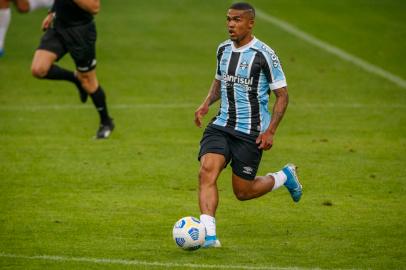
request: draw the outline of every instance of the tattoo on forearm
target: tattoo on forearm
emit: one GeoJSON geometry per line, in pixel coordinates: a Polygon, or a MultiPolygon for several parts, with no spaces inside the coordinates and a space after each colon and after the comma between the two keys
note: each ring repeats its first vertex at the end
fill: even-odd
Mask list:
{"type": "Polygon", "coordinates": [[[221,93],[220,88],[221,90],[221,85],[219,81],[213,81],[212,85],[211,86],[210,91],[208,96],[209,104],[210,105],[214,103],[221,98],[221,93]]]}
{"type": "Polygon", "coordinates": [[[218,99],[219,101],[220,95],[220,89],[215,87],[213,87],[212,91],[210,93],[210,105],[217,101],[218,99]]]}
{"type": "Polygon", "coordinates": [[[273,117],[275,122],[278,123],[280,122],[283,117],[284,113],[284,111],[280,112],[278,111],[276,111],[274,112],[272,117],[273,117]]]}
{"type": "Polygon", "coordinates": [[[286,94],[278,93],[277,94],[277,100],[275,104],[273,109],[271,122],[270,124],[270,128],[272,132],[275,132],[279,124],[283,117],[287,107],[288,103],[288,97],[286,94]]]}

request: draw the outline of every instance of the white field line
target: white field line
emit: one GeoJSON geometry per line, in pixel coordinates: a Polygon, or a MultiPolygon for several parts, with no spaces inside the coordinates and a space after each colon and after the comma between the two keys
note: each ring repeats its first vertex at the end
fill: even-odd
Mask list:
{"type": "Polygon", "coordinates": [[[262,266],[236,265],[206,264],[193,264],[187,263],[183,264],[179,263],[145,261],[135,260],[114,259],[100,258],[76,257],[57,256],[45,255],[30,256],[14,254],[0,253],[0,257],[7,258],[21,259],[30,260],[41,260],[61,262],[76,262],[111,265],[109,264],[118,265],[126,265],[154,267],[167,268],[172,268],[176,267],[181,268],[189,267],[187,268],[206,269],[225,269],[258,270],[323,270],[319,268],[284,267],[262,266]]]}
{"type": "MultiPolygon", "coordinates": [[[[30,111],[53,110],[59,110],[82,109],[94,109],[93,105],[75,104],[65,104],[61,105],[57,104],[49,104],[27,105],[23,105],[0,105],[0,110],[11,111],[30,111]]],[[[114,104],[107,107],[117,109],[170,109],[191,108],[196,107],[197,109],[198,104],[184,103],[170,103],[166,104],[154,103],[148,104],[114,104]]]]}
{"type": "Polygon", "coordinates": [[[406,80],[368,62],[346,52],[345,51],[323,41],[301,30],[284,21],[266,13],[260,10],[256,10],[257,16],[262,19],[275,25],[289,33],[307,42],[328,52],[337,56],[342,59],[352,63],[373,74],[377,75],[390,81],[394,83],[402,88],[406,88],[406,80]]]}
{"type": "MultiPolygon", "coordinates": [[[[381,108],[382,109],[402,109],[406,108],[406,104],[373,104],[351,103],[293,103],[289,105],[289,109],[300,108],[320,108],[318,109],[328,108],[363,109],[381,108]]],[[[39,111],[53,111],[77,109],[89,109],[93,110],[94,109],[93,105],[69,104],[59,105],[55,104],[31,105],[23,105],[0,105],[0,111],[28,111],[32,112],[39,111]]],[[[139,109],[181,109],[185,108],[189,109],[193,111],[197,108],[198,104],[186,103],[162,104],[157,103],[155,104],[113,104],[108,107],[116,110],[139,109]]]]}

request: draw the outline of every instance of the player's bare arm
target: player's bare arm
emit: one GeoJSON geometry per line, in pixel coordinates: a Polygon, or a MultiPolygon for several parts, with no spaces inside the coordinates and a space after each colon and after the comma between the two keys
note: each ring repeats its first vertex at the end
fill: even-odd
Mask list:
{"type": "Polygon", "coordinates": [[[73,0],[79,7],[95,16],[99,11],[100,9],[100,0],[73,0]]]}
{"type": "Polygon", "coordinates": [[[268,150],[272,147],[273,142],[273,138],[279,124],[282,119],[288,105],[289,100],[288,97],[288,92],[286,87],[282,87],[273,91],[276,97],[272,112],[272,116],[271,121],[269,126],[264,133],[262,133],[257,137],[256,143],[259,144],[259,149],[268,150]]]}
{"type": "Polygon", "coordinates": [[[54,18],[54,13],[52,12],[53,13],[49,13],[44,19],[42,23],[41,28],[44,31],[46,31],[51,25],[54,18]]]}
{"type": "Polygon", "coordinates": [[[221,90],[220,92],[221,85],[221,81],[216,79],[214,79],[210,88],[209,93],[205,101],[205,103],[208,103],[208,107],[209,106],[216,102],[216,101],[220,99],[221,95],[221,90]]]}
{"type": "Polygon", "coordinates": [[[202,125],[201,121],[203,117],[207,114],[209,110],[209,106],[216,102],[216,101],[220,99],[221,95],[221,91],[220,90],[221,86],[221,82],[219,80],[215,79],[214,79],[211,86],[208,94],[204,101],[198,108],[195,112],[195,122],[196,126],[201,127],[202,125]]]}

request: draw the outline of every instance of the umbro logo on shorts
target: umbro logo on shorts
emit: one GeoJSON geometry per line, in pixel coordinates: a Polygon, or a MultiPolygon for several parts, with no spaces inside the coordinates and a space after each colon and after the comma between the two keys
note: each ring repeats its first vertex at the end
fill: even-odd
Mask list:
{"type": "Polygon", "coordinates": [[[253,168],[246,166],[247,167],[243,167],[243,173],[251,175],[253,171],[253,168]]]}

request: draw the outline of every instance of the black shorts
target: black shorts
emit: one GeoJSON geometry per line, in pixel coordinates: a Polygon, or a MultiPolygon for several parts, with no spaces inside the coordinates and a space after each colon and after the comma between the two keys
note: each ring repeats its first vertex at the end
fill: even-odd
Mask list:
{"type": "Polygon", "coordinates": [[[66,28],[49,28],[42,37],[38,49],[46,50],[54,53],[58,56],[57,60],[61,59],[68,51],[75,63],[76,69],[80,72],[85,72],[93,70],[96,66],[96,52],[95,47],[97,35],[96,28],[94,22],[88,24],[66,28]]]}
{"type": "Polygon", "coordinates": [[[215,153],[223,155],[226,160],[226,166],[231,160],[231,166],[234,174],[246,180],[254,180],[259,166],[262,155],[262,151],[255,142],[256,138],[236,131],[231,131],[224,128],[210,123],[205,130],[200,143],[200,149],[198,159],[200,159],[204,154],[211,153],[215,153]]]}

